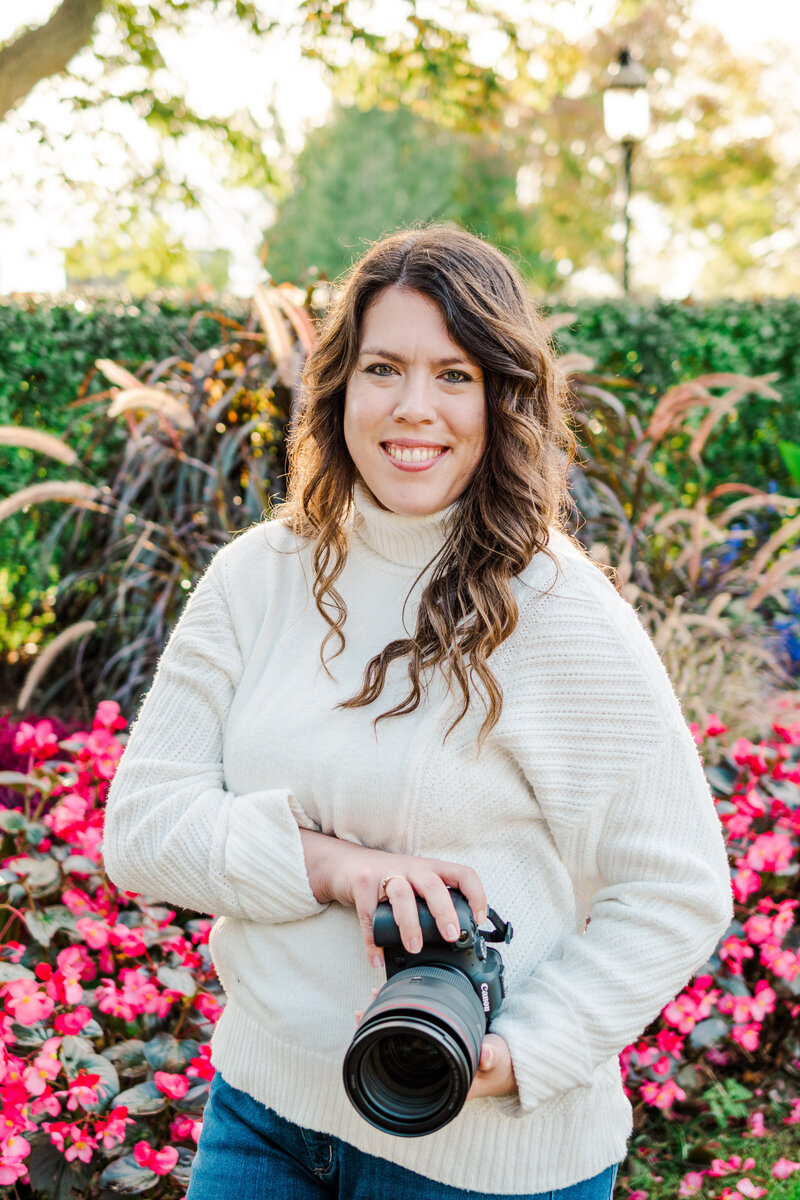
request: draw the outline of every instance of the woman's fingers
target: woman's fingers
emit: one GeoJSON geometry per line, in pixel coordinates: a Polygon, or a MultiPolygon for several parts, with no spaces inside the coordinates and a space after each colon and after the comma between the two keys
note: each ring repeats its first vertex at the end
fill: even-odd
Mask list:
{"type": "Polygon", "coordinates": [[[400,933],[402,944],[409,953],[418,953],[422,947],[422,935],[417,904],[417,894],[408,878],[397,875],[387,881],[386,888],[386,896],[391,903],[393,915],[400,933]]]}
{"type": "Polygon", "coordinates": [[[443,880],[450,887],[460,890],[466,899],[479,926],[486,921],[488,906],[485,891],[478,875],[474,869],[460,864],[447,863],[435,864],[441,868],[440,873],[443,880]]]}

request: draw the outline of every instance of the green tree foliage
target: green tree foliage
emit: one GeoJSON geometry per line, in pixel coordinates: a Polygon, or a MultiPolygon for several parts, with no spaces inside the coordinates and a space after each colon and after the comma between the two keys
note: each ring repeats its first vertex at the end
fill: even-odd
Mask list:
{"type": "Polygon", "coordinates": [[[110,285],[123,288],[134,298],[142,298],[157,289],[165,287],[194,288],[223,291],[228,283],[228,252],[221,250],[199,253],[191,251],[171,233],[165,221],[157,218],[147,221],[140,217],[133,217],[124,228],[113,227],[100,233],[87,242],[80,241],[66,251],[65,262],[69,282],[89,284],[93,286],[110,285]]]}
{"type": "Polygon", "coordinates": [[[396,227],[420,221],[451,220],[489,238],[518,255],[527,273],[534,268],[537,279],[548,276],[548,264],[524,261],[535,245],[534,219],[520,212],[516,197],[516,178],[519,165],[511,147],[467,132],[446,128],[403,107],[366,110],[338,107],[329,123],[312,131],[296,161],[291,189],[279,206],[276,219],[265,234],[266,266],[275,279],[298,279],[313,268],[330,279],[336,277],[367,242],[396,227]]]}

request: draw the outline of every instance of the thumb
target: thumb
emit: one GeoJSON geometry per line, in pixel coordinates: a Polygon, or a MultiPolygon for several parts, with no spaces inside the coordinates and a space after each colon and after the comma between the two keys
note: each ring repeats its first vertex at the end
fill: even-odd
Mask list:
{"type": "Polygon", "coordinates": [[[480,1068],[483,1070],[490,1070],[494,1062],[494,1051],[491,1044],[483,1044],[481,1049],[480,1062],[480,1068]]]}

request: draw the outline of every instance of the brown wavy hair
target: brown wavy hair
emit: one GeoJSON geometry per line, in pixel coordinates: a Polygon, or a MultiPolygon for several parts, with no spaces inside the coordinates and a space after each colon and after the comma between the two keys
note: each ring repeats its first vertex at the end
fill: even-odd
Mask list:
{"type": "Polygon", "coordinates": [[[274,514],[302,538],[313,540],[314,594],[318,610],[330,627],[319,650],[326,671],[325,647],[332,637],[340,642],[330,661],[343,651],[347,608],[335,585],[345,563],[348,547],[345,521],[351,509],[357,471],[346,446],[343,429],[346,385],[358,358],[362,322],[368,307],[386,287],[395,286],[415,291],[437,303],[451,339],[483,370],[487,415],[487,448],[468,486],[456,502],[457,519],[437,556],[420,600],[414,636],[392,641],[366,665],[361,691],[337,708],[365,707],[381,695],[391,661],[407,657],[410,689],[406,699],[373,721],[413,712],[421,702],[425,673],[441,667],[451,689],[454,680],[461,690],[461,707],[445,738],[465,715],[470,704],[470,683],[480,682],[486,716],[479,732],[478,747],[501,716],[503,691],[488,665],[489,656],[515,629],[519,610],[510,583],[541,550],[559,567],[548,545],[548,525],[566,533],[567,473],[576,452],[576,440],[568,424],[566,382],[557,367],[548,332],[515,266],[501,251],[469,232],[436,223],[395,232],[374,243],[339,281],[340,287],[322,321],[302,373],[302,401],[299,416],[289,435],[288,493],[274,514]]]}

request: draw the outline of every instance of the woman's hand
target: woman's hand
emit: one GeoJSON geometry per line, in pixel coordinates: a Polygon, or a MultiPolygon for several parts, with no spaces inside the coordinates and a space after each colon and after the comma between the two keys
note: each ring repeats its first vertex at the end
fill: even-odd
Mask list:
{"type": "Polygon", "coordinates": [[[409,953],[417,953],[423,944],[416,901],[417,895],[425,900],[442,937],[449,942],[459,937],[459,922],[447,887],[459,889],[466,898],[479,925],[486,920],[487,900],[480,879],[472,868],[447,861],[379,851],[314,831],[300,828],[310,887],[319,903],[334,901],[356,909],[368,958],[374,967],[383,966],[383,951],[374,944],[372,924],[376,906],[384,897],[381,893],[381,881],[390,875],[385,894],[390,901],[403,945],[409,953]]]}
{"type": "Polygon", "coordinates": [[[509,1047],[505,1040],[497,1034],[487,1033],[482,1042],[479,1066],[467,1095],[467,1100],[482,1097],[507,1095],[516,1091],[517,1087],[509,1047]]]}

